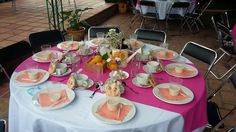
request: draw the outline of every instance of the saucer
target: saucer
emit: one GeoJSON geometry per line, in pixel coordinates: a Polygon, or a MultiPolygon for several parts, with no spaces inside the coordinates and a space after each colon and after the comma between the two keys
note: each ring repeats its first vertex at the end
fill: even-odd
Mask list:
{"type": "Polygon", "coordinates": [[[71,64],[79,62],[79,59],[78,59],[74,62],[69,62],[64,59],[63,58],[62,63],[71,64]]]}
{"type": "Polygon", "coordinates": [[[88,49],[90,50],[85,54],[86,53],[82,53],[78,51],[77,53],[80,55],[84,56],[85,55],[89,55],[93,54],[93,50],[92,49],[88,49]]]}
{"type": "MultiPolygon", "coordinates": [[[[121,78],[118,79],[122,80],[127,79],[129,77],[129,73],[128,73],[125,71],[120,71],[125,75],[121,78]]],[[[111,77],[116,77],[116,75],[114,76],[114,72],[116,71],[113,71],[109,73],[110,78],[111,77]]]]}
{"type": "Polygon", "coordinates": [[[146,73],[159,73],[163,71],[159,68],[161,70],[157,70],[154,72],[149,72],[148,69],[147,65],[145,65],[144,64],[143,69],[146,73]]]}
{"type": "Polygon", "coordinates": [[[136,86],[143,88],[148,88],[152,86],[150,84],[144,85],[142,85],[138,84],[137,79],[136,77],[132,79],[132,83],[136,86]]]}
{"type": "Polygon", "coordinates": [[[83,89],[87,89],[94,85],[94,81],[90,79],[87,80],[88,86],[86,87],[79,87],[79,86],[76,88],[83,89]]]}
{"type": "Polygon", "coordinates": [[[59,77],[65,76],[71,73],[72,71],[69,67],[66,72],[61,75],[57,75],[56,72],[55,72],[50,75],[54,76],[59,77]]]}

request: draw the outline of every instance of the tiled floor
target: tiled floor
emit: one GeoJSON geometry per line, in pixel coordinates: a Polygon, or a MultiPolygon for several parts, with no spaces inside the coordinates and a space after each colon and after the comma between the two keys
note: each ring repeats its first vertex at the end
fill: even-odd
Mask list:
{"type": "MultiPolygon", "coordinates": [[[[35,1],[31,0],[17,0],[17,10],[12,12],[11,7],[11,3],[4,3],[0,4],[0,48],[11,44],[21,40],[26,39],[31,32],[35,32],[47,29],[48,28],[47,19],[46,9],[45,4],[45,0],[39,0],[35,1]]],[[[167,41],[169,44],[169,48],[174,50],[180,52],[184,44],[189,41],[193,41],[214,49],[217,49],[218,45],[215,39],[215,34],[213,30],[207,27],[206,29],[201,29],[200,33],[196,34],[191,34],[188,30],[184,30],[184,33],[180,35],[178,31],[178,25],[175,23],[171,23],[169,29],[167,33],[167,41]]],[[[127,28],[130,20],[132,16],[131,14],[118,14],[105,22],[101,25],[115,25],[119,26],[125,37],[128,38],[130,34],[134,32],[135,29],[139,27],[139,21],[132,25],[131,29],[127,28]]],[[[9,83],[0,83],[0,117],[7,119],[9,93],[5,93],[9,88],[9,83]]],[[[100,11],[104,8],[110,6],[110,4],[105,4],[103,0],[77,0],[77,3],[81,3],[79,4],[95,8],[91,12],[87,12],[84,17],[87,17],[96,13],[100,11]]],[[[235,99],[235,90],[231,87],[228,84],[223,91],[223,99],[228,103],[232,104],[236,104],[235,99]]],[[[211,88],[216,88],[220,82],[216,80],[211,76],[209,78],[211,88]]],[[[234,114],[226,123],[227,126],[233,126],[236,125],[236,117],[234,114]]],[[[218,73],[223,73],[226,69],[222,64],[222,60],[221,63],[215,68],[218,73]]],[[[233,105],[220,105],[223,114],[233,105]]],[[[206,66],[195,60],[193,61],[197,64],[202,70],[206,69],[206,66]]],[[[158,29],[163,29],[164,25],[165,24],[161,23],[158,29]]],[[[228,63],[229,65],[236,64],[234,60],[228,63]]],[[[218,95],[215,99],[218,103],[220,103],[218,95]]],[[[68,1],[64,0],[66,7],[68,7],[68,1]]],[[[227,127],[224,129],[219,130],[221,131],[225,131],[229,128],[227,127]]],[[[150,22],[146,25],[150,26],[153,22],[150,22]]]]}
{"type": "MultiPolygon", "coordinates": [[[[24,39],[27,39],[30,33],[35,32],[46,30],[48,29],[48,20],[46,6],[46,0],[39,0],[35,1],[31,0],[16,0],[16,11],[13,11],[11,6],[11,2],[1,3],[0,6],[0,48],[14,43],[24,39]]],[[[113,4],[107,3],[106,4],[104,0],[76,0],[78,7],[90,7],[94,9],[88,11],[83,14],[82,19],[85,19],[101,11],[105,8],[107,8],[111,6],[113,4]]],[[[68,3],[69,0],[63,0],[63,5],[64,9],[72,8],[74,7],[73,0],[70,0],[70,6],[68,3]]]]}

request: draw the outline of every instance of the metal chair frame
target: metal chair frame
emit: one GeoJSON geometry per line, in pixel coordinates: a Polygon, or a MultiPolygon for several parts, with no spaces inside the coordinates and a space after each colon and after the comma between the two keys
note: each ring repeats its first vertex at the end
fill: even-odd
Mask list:
{"type": "Polygon", "coordinates": [[[172,2],[171,6],[170,7],[167,12],[166,19],[166,30],[168,27],[168,20],[180,20],[181,22],[181,30],[183,26],[183,23],[184,17],[187,12],[190,5],[190,3],[188,2],[172,2]],[[184,9],[183,13],[184,12],[183,16],[182,16],[179,14],[171,14],[172,9],[176,8],[174,9],[179,8],[184,9]]]}
{"type": "MultiPolygon", "coordinates": [[[[6,120],[3,119],[0,119],[0,122],[3,122],[4,125],[4,131],[3,132],[7,132],[7,123],[6,120]]],[[[1,132],[2,132],[2,131],[1,132]]]]}
{"type": "Polygon", "coordinates": [[[184,21],[182,25],[183,27],[186,24],[189,29],[192,33],[196,33],[192,30],[192,28],[195,24],[196,30],[197,28],[196,32],[199,32],[200,29],[198,25],[199,22],[201,26],[204,27],[204,25],[200,18],[206,10],[212,1],[213,0],[209,0],[209,1],[203,4],[199,2],[196,6],[191,13],[187,13],[185,16],[184,21]]]}
{"type": "Polygon", "coordinates": [[[139,28],[135,30],[135,34],[137,34],[137,39],[147,40],[154,41],[158,41],[164,43],[166,42],[166,36],[167,36],[165,32],[160,30],[145,29],[139,28]],[[146,37],[141,35],[142,34],[139,34],[143,32],[145,34],[153,34],[153,36],[165,36],[163,37],[154,37],[154,38],[150,36],[150,35],[146,37]]]}
{"type": "Polygon", "coordinates": [[[104,32],[106,34],[109,30],[110,29],[116,29],[116,32],[119,33],[120,31],[119,27],[115,26],[91,26],[88,30],[88,38],[89,42],[92,38],[96,38],[96,34],[98,32],[104,32]],[[91,33],[94,32],[95,32],[95,33],[91,33]]]}
{"type": "Polygon", "coordinates": [[[136,9],[136,8],[135,4],[133,0],[129,0],[131,4],[132,11],[134,15],[131,19],[130,21],[129,28],[130,30],[133,24],[135,24],[135,23],[137,19],[141,19],[141,17],[140,10],[136,9]]]}
{"type": "Polygon", "coordinates": [[[152,19],[156,20],[156,22],[153,28],[154,30],[156,26],[156,23],[158,23],[159,17],[157,9],[157,6],[155,2],[153,1],[141,0],[140,3],[140,8],[139,6],[142,20],[140,26],[140,28],[142,28],[145,21],[145,19],[152,19]],[[153,7],[155,9],[155,13],[151,12],[144,13],[142,7],[143,6],[153,7]]]}
{"type": "MultiPolygon", "coordinates": [[[[211,70],[214,65],[217,58],[217,54],[215,50],[209,48],[202,45],[198,44],[194,42],[189,41],[189,42],[186,43],[183,48],[181,52],[180,51],[180,55],[186,54],[203,62],[204,62],[209,65],[207,71],[204,76],[205,78],[206,79],[211,70]],[[205,52],[210,52],[214,55],[211,57],[213,57],[211,61],[209,60],[204,60],[204,59],[196,55],[195,57],[193,54],[188,53],[184,50],[186,50],[186,47],[187,49],[189,45],[197,46],[199,48],[203,50],[205,50],[205,52]],[[210,62],[207,62],[208,61],[210,62]]],[[[199,52],[198,52],[198,55],[202,54],[199,52]]]]}

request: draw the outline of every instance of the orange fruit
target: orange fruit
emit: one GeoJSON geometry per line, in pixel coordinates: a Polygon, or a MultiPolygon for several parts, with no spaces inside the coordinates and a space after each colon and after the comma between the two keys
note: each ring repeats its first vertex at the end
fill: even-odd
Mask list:
{"type": "Polygon", "coordinates": [[[113,70],[117,70],[118,66],[116,63],[110,63],[107,65],[108,69],[113,70]]]}

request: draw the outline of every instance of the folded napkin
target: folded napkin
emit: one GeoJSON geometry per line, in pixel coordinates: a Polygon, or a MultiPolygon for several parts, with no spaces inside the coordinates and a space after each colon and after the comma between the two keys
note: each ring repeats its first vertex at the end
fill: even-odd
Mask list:
{"type": "Polygon", "coordinates": [[[24,72],[17,77],[16,80],[23,83],[36,83],[42,79],[46,73],[44,72],[38,72],[36,79],[33,79],[29,78],[28,72],[26,71],[24,72]]]}
{"type": "Polygon", "coordinates": [[[55,57],[55,54],[51,53],[43,53],[45,54],[41,53],[43,54],[37,54],[36,57],[37,59],[45,61],[49,61],[50,60],[54,57],[55,57]]]}
{"type": "Polygon", "coordinates": [[[194,74],[196,72],[193,70],[185,68],[182,73],[177,73],[174,67],[172,68],[168,68],[167,70],[172,73],[178,76],[190,76],[194,74]]]}
{"type": "Polygon", "coordinates": [[[79,48],[79,44],[77,43],[68,43],[70,44],[66,43],[62,43],[61,47],[64,49],[70,49],[75,50],[79,48]]]}
{"type": "Polygon", "coordinates": [[[100,38],[96,38],[91,41],[91,42],[96,45],[98,45],[103,44],[101,43],[105,40],[100,38]]]}
{"type": "Polygon", "coordinates": [[[166,54],[165,55],[161,55],[159,51],[157,54],[157,57],[160,58],[164,58],[169,59],[170,58],[174,58],[174,55],[172,51],[166,51],[166,54]]]}
{"type": "Polygon", "coordinates": [[[173,96],[169,94],[169,88],[158,88],[159,94],[163,97],[168,100],[179,101],[183,100],[190,97],[191,96],[189,96],[182,90],[180,90],[180,92],[177,96],[173,96]]]}
{"type": "Polygon", "coordinates": [[[132,106],[131,105],[127,105],[120,103],[119,105],[121,106],[115,111],[111,111],[108,109],[107,102],[105,103],[98,109],[96,113],[105,118],[113,120],[121,121],[125,120],[124,119],[132,108],[132,106]]]}
{"type": "Polygon", "coordinates": [[[38,95],[39,99],[39,103],[41,106],[42,107],[52,107],[61,105],[69,101],[69,98],[68,97],[65,89],[64,89],[51,93],[41,93],[38,95]],[[53,96],[53,94],[60,94],[60,98],[58,100],[54,101],[51,96],[53,96]]]}

